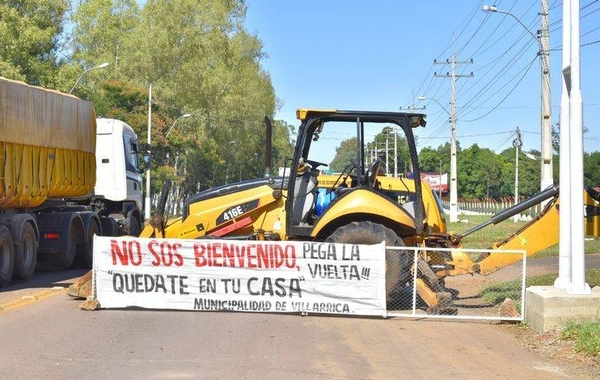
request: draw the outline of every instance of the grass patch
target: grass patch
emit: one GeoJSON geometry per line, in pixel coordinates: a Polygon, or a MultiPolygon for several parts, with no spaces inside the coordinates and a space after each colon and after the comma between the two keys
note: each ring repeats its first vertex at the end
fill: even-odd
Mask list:
{"type": "Polygon", "coordinates": [[[578,352],[582,352],[589,356],[600,356],[600,322],[596,321],[592,321],[588,322],[569,322],[562,331],[560,337],[567,340],[572,340],[574,349],[578,352]]]}

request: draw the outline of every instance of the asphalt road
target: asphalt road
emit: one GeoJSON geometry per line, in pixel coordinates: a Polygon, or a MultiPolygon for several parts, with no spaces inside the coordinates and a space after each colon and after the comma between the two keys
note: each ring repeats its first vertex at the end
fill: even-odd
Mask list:
{"type": "MultiPolygon", "coordinates": [[[[37,273],[35,280],[23,285],[16,284],[0,292],[0,305],[14,304],[11,308],[0,312],[1,337],[0,342],[0,378],[5,379],[318,379],[512,379],[581,379],[559,364],[528,349],[511,332],[512,326],[491,323],[388,318],[357,318],[286,314],[268,314],[142,310],[113,310],[83,311],[78,308],[81,301],[72,299],[59,290],[52,291],[52,286],[67,286],[82,271],[37,273]]],[[[550,268],[552,259],[529,260],[528,268],[538,265],[550,268]]]]}
{"type": "Polygon", "coordinates": [[[266,314],[205,312],[184,312],[145,310],[119,310],[79,311],[78,302],[62,294],[1,314],[0,319],[3,332],[0,350],[0,378],[11,379],[415,379],[569,379],[569,375],[550,361],[540,357],[521,345],[513,335],[506,332],[506,326],[485,323],[420,320],[354,318],[266,314]]]}

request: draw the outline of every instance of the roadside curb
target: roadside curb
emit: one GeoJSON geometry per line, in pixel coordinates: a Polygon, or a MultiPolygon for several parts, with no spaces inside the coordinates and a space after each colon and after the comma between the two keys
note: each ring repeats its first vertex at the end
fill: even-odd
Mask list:
{"type": "Polygon", "coordinates": [[[15,309],[28,305],[41,300],[61,294],[66,294],[66,288],[62,287],[55,287],[37,292],[30,295],[22,296],[21,298],[10,301],[0,304],[0,313],[6,312],[15,309]]]}

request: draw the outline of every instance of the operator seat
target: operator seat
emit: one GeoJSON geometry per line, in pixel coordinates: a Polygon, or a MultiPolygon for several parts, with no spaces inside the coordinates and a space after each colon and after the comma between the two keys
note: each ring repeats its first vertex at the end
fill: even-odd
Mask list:
{"type": "Polygon", "coordinates": [[[377,175],[381,173],[383,170],[384,162],[380,159],[378,158],[372,162],[369,167],[366,175],[367,177],[368,184],[367,185],[368,187],[377,188],[378,186],[377,175]]]}
{"type": "Polygon", "coordinates": [[[301,159],[297,172],[294,189],[294,198],[292,212],[292,225],[300,225],[303,223],[308,223],[311,221],[309,217],[314,209],[317,195],[316,192],[316,188],[318,183],[315,172],[301,159]]]}

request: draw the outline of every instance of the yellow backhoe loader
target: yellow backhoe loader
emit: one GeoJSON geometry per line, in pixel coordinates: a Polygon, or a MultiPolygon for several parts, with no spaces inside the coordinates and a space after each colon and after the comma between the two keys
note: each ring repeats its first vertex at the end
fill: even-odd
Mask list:
{"type": "MultiPolygon", "coordinates": [[[[507,265],[503,255],[490,255],[474,261],[458,250],[453,253],[441,253],[427,248],[462,248],[461,240],[476,229],[460,235],[448,234],[440,199],[421,179],[413,129],[426,126],[425,115],[417,113],[299,109],[296,114],[301,123],[291,164],[280,176],[243,181],[202,191],[185,200],[181,216],[168,219],[164,213],[168,188],[163,190],[157,213],[142,232],[141,237],[192,239],[211,238],[253,240],[303,240],[363,244],[373,244],[385,241],[389,247],[410,246],[421,247],[417,264],[413,265],[413,254],[392,248],[386,251],[386,290],[389,302],[394,300],[406,286],[415,286],[429,313],[453,313],[452,296],[443,286],[445,276],[477,272],[484,274],[507,265]],[[408,146],[413,179],[382,176],[384,161],[371,153],[368,139],[380,132],[384,126],[391,126],[393,131],[402,133],[408,146]],[[356,141],[356,149],[344,170],[337,175],[323,175],[319,169],[327,165],[318,161],[319,154],[330,148],[327,133],[343,134],[356,141]],[[417,271],[417,284],[412,284],[415,271],[417,271]]],[[[495,248],[526,248],[529,255],[558,240],[558,189],[552,187],[530,199],[493,217],[481,227],[504,220],[535,204],[552,198],[541,216],[495,248]]],[[[590,221],[597,226],[600,219],[599,194],[588,193],[586,200],[590,221]]],[[[69,289],[72,296],[86,296],[87,282],[83,278],[69,289]]]]}

